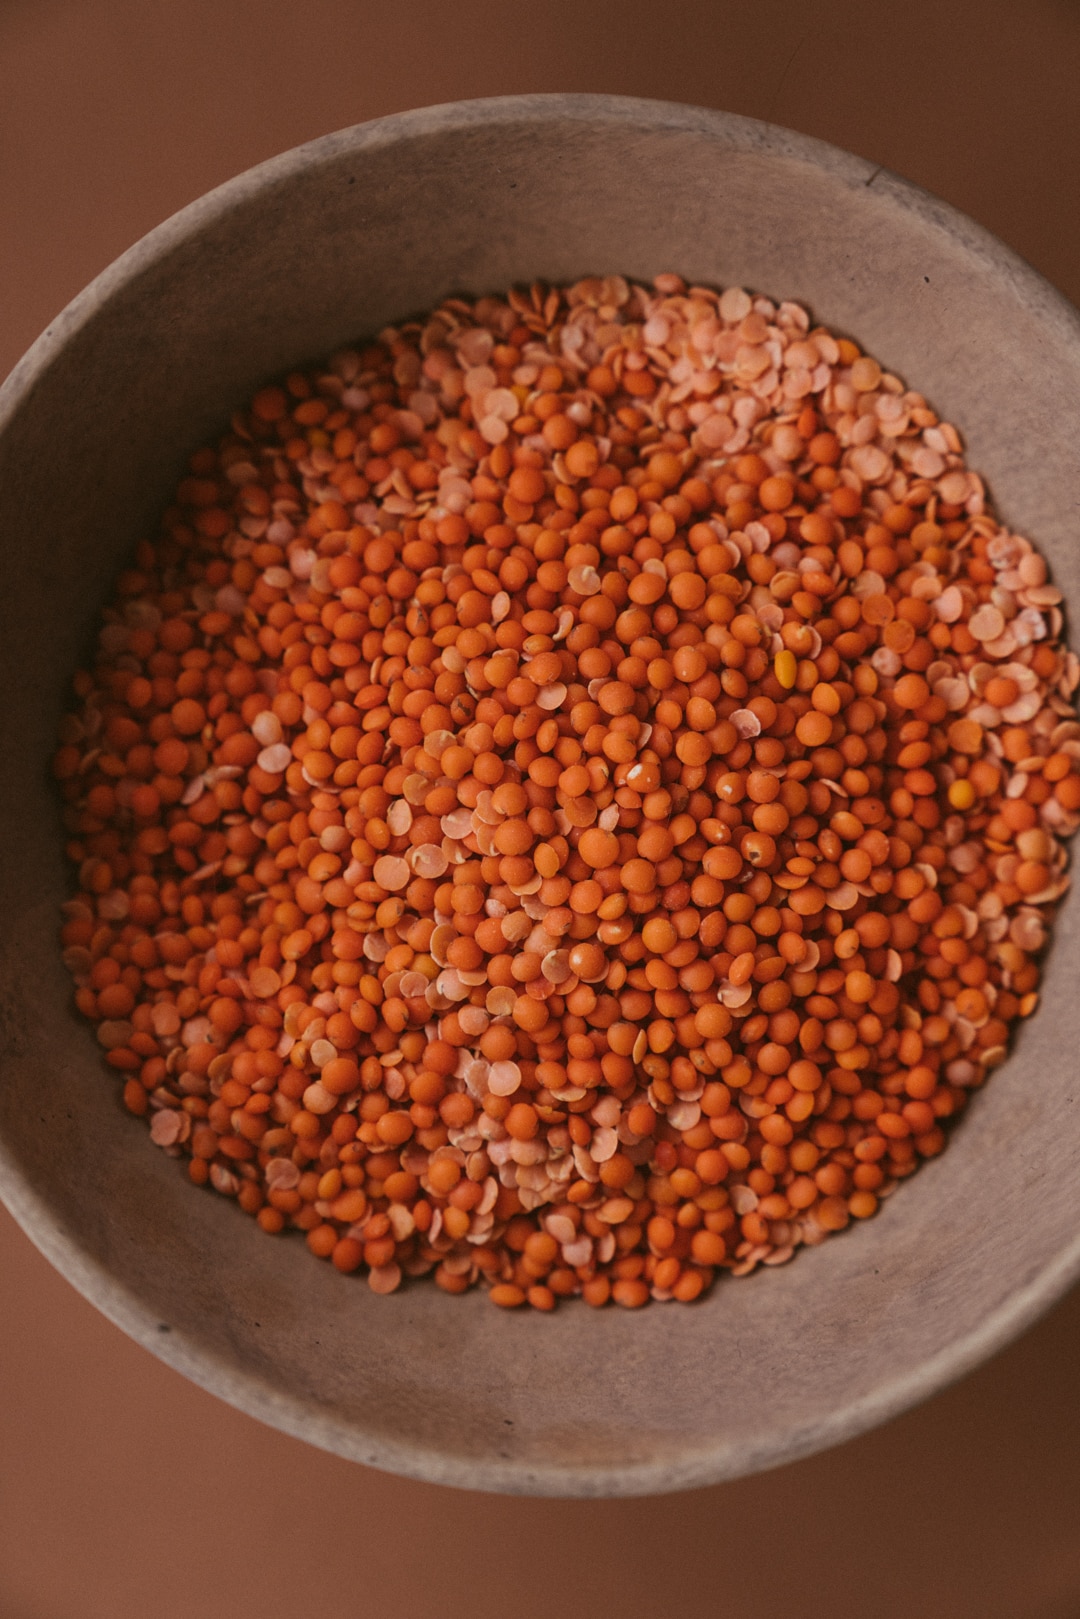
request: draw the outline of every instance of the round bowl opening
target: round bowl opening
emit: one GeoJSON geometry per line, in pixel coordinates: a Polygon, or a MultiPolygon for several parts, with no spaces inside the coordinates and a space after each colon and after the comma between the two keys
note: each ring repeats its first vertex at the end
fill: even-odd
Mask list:
{"type": "Polygon", "coordinates": [[[123,1329],[196,1381],[262,1419],[350,1458],[439,1482],[528,1493],[618,1495],[700,1485],[780,1463],[855,1434],[958,1377],[1048,1307],[1080,1269],[1072,1162],[1077,1146],[1074,1065],[1080,1007],[1069,987],[1080,919],[1071,899],[1059,914],[1039,1011],[950,1144],[877,1218],[782,1269],[718,1287],[694,1308],[595,1313],[576,1303],[549,1317],[511,1315],[416,1284],[385,1300],[310,1262],[300,1243],[270,1243],[227,1201],[197,1194],[120,1111],[87,1027],[75,1014],[56,942],[57,908],[65,893],[61,832],[47,767],[70,678],[118,567],[166,503],[182,461],[260,381],[450,295],[615,271],[645,281],[661,271],[798,300],[835,331],[850,333],[960,427],[1001,517],[1043,549],[1068,602],[1078,598],[1080,566],[1067,494],[1079,472],[1080,329],[1073,311],[1028,267],[959,214],[861,160],[773,127],[690,108],[601,97],[550,96],[467,103],[389,118],[323,139],[240,177],[155,230],[74,301],[17,367],[0,395],[0,525],[11,541],[3,604],[7,742],[1,758],[10,829],[3,849],[0,1183],[7,1205],[50,1259],[123,1329]]]}

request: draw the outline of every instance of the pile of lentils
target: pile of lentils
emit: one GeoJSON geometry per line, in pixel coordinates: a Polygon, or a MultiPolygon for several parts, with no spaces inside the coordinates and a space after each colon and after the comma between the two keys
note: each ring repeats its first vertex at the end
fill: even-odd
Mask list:
{"type": "Polygon", "coordinates": [[[452,1294],[481,1282],[501,1306],[696,1299],[722,1270],[742,1277],[867,1217],[929,1156],[1006,1050],[1011,1026],[1034,1011],[1049,914],[1066,887],[1064,839],[1080,822],[1080,733],[1071,700],[1080,669],[1062,642],[1061,598],[1032,544],[996,521],[955,431],[897,377],[791,302],[693,286],[668,273],[646,288],[617,276],[445,304],[257,393],[216,446],[197,451],[161,527],[121,576],[54,758],[79,891],[65,907],[63,954],[127,1106],[194,1181],[236,1201],[268,1233],[303,1231],[310,1252],[386,1294],[424,1274],[452,1294]]]}

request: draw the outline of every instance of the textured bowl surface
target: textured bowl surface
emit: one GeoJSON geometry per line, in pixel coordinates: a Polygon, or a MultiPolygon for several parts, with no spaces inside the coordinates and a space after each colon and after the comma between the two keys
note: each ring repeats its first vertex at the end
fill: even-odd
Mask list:
{"type": "Polygon", "coordinates": [[[790,1460],[858,1433],[940,1388],[1018,1333],[1080,1273],[1078,903],[1067,900],[1059,918],[1040,1010],[949,1146],[869,1222],[780,1269],[719,1286],[694,1308],[504,1314],[476,1294],[454,1300],[422,1284],[385,1299],[313,1262],[298,1241],[269,1242],[232,1203],[195,1190],[122,1111],[87,1026],[76,1017],[55,937],[65,885],[58,812],[47,774],[56,723],[111,581],[137,537],[152,532],[185,458],[261,380],[458,292],[617,271],[644,279],[668,268],[714,286],[734,283],[808,303],[816,319],[853,336],[959,425],[1003,519],[1043,547],[1068,602],[1080,601],[1077,490],[1080,486],[1080,328],[1075,313],[1030,269],[966,218],[869,163],[773,127],[691,108],[610,98],[549,96],[466,103],[392,117],[323,139],[248,172],[165,223],[96,280],[36,343],[0,392],[0,526],[7,559],[1,603],[4,712],[0,971],[0,1192],[29,1235],[75,1286],[129,1334],[200,1384],[263,1420],[350,1458],[424,1479],[476,1488],[563,1495],[625,1495],[700,1485],[790,1460]]]}

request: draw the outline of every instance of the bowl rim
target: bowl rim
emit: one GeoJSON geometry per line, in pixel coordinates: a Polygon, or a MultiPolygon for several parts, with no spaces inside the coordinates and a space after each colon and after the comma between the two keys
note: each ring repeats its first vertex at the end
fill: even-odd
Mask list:
{"type": "MultiPolygon", "coordinates": [[[[239,1371],[217,1351],[166,1325],[82,1243],[78,1230],[60,1217],[0,1139],[0,1200],[36,1247],[73,1287],[125,1334],[200,1387],[290,1435],[352,1460],[414,1479],[471,1489],[565,1497],[623,1497],[705,1486],[791,1462],[858,1435],[941,1391],[1020,1335],[1080,1279],[1080,1235],[987,1315],[968,1334],[832,1414],[762,1443],[751,1455],[704,1449],[680,1460],[667,1456],[618,1467],[461,1457],[443,1448],[368,1436],[299,1396],[287,1395],[253,1371],[239,1371]]],[[[1080,313],[1037,270],[973,219],[887,168],[818,139],[743,115],[656,99],[580,93],[544,93],[461,100],[395,113],[323,135],[254,165],[197,198],[155,226],[100,272],[58,313],[0,384],[0,435],[71,340],[114,296],[248,197],[267,192],[348,152],[357,156],[421,138],[531,121],[546,127],[573,122],[710,136],[722,149],[788,159],[826,172],[850,188],[874,186],[919,221],[941,231],[1010,282],[1039,319],[1071,346],[1080,344],[1080,313]]]]}

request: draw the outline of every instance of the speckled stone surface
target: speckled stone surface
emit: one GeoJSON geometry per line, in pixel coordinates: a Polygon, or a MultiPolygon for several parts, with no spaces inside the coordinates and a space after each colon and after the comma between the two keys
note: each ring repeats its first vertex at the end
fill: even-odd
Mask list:
{"type": "Polygon", "coordinates": [[[422,1284],[385,1299],[313,1262],[298,1242],[269,1241],[230,1202],[196,1190],[120,1108],[88,1027],[75,1017],[56,942],[57,907],[64,893],[59,817],[47,774],[56,720],[114,573],[167,500],[184,458],[260,380],[457,292],[617,271],[641,278],[672,268],[694,281],[741,285],[808,303],[817,319],[852,335],[960,426],[1003,518],[1041,545],[1069,602],[1080,600],[1080,319],[1038,276],[968,219],[866,162],[771,126],[691,108],[611,98],[547,96],[468,103],[393,117],[320,140],[245,174],[168,221],[109,269],[57,318],[0,391],[0,509],[3,690],[0,1000],[0,1195],[42,1251],[113,1321],[176,1368],[255,1416],[348,1457],[416,1477],[474,1488],[557,1495],[624,1495],[698,1486],[790,1460],[848,1437],[924,1398],[1017,1334],[1080,1274],[1079,913],[1074,895],[1062,908],[1039,1012],[950,1145],[870,1221],[781,1269],[718,1285],[702,1304],[626,1313],[563,1305],[554,1317],[495,1311],[478,1295],[453,1300],[422,1284]]]}

